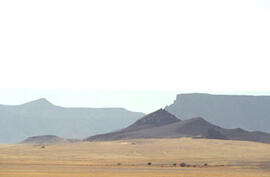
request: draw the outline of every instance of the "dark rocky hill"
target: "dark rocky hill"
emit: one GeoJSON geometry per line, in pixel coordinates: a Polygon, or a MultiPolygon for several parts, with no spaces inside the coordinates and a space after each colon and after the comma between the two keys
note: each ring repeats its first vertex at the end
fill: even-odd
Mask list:
{"type": "Polygon", "coordinates": [[[125,131],[127,131],[143,129],[149,128],[162,126],[173,123],[181,121],[181,120],[176,117],[172,114],[163,109],[160,109],[156,111],[145,116],[138,120],[133,124],[126,128],[125,131]]]}
{"type": "MultiPolygon", "coordinates": [[[[159,138],[168,138],[191,137],[212,139],[232,140],[253,141],[257,142],[270,143],[270,134],[261,132],[251,132],[240,129],[225,129],[218,126],[212,124],[200,117],[186,120],[182,121],[178,120],[171,121],[164,121],[168,119],[172,120],[174,119],[168,118],[169,113],[164,110],[160,111],[161,110],[154,112],[155,116],[153,117],[153,113],[146,115],[143,119],[138,120],[137,122],[140,122],[139,126],[144,128],[133,128],[137,126],[137,123],[133,124],[125,129],[111,133],[103,134],[92,136],[86,139],[86,141],[109,141],[113,140],[134,139],[159,138]],[[151,117],[159,122],[160,119],[167,123],[155,125],[155,123],[148,125],[149,121],[142,120],[149,117],[151,117]],[[168,117],[161,118],[164,114],[168,117]]],[[[151,123],[156,121],[151,119],[151,123]]]]}

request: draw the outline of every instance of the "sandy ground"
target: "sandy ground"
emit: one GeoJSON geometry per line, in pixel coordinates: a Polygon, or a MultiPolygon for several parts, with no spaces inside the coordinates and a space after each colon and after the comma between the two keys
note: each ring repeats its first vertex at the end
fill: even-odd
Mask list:
{"type": "Polygon", "coordinates": [[[44,149],[39,145],[0,145],[0,177],[83,177],[97,177],[102,176],[107,177],[129,177],[140,177],[171,177],[175,176],[180,177],[229,177],[270,177],[270,144],[235,141],[211,140],[182,138],[180,139],[160,139],[138,140],[119,141],[109,142],[87,142],[67,144],[46,145],[44,149]],[[183,162],[192,166],[190,167],[180,167],[179,164],[183,162]],[[148,161],[152,163],[151,166],[147,165],[148,161]],[[203,165],[207,162],[207,166],[203,165]]]}

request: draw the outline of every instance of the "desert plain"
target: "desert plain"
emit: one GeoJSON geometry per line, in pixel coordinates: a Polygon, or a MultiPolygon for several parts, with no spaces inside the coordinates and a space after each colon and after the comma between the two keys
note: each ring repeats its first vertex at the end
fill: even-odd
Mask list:
{"type": "Polygon", "coordinates": [[[41,145],[25,144],[11,144],[13,145],[0,144],[0,177],[175,177],[258,177],[270,177],[270,144],[241,141],[201,139],[183,138],[177,138],[175,139],[139,139],[115,141],[93,142],[85,142],[54,144],[41,145]],[[185,163],[187,167],[181,167],[179,163],[185,163]]]}

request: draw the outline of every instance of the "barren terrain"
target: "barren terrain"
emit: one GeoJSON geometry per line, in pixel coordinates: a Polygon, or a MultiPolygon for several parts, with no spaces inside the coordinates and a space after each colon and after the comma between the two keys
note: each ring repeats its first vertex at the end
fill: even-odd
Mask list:
{"type": "Polygon", "coordinates": [[[144,177],[171,177],[175,176],[180,177],[215,177],[219,176],[242,177],[270,177],[270,144],[239,141],[217,140],[179,138],[177,139],[158,139],[136,140],[101,142],[87,142],[46,145],[44,149],[39,145],[24,144],[8,145],[0,145],[0,176],[3,177],[96,177],[102,176],[119,177],[133,177],[137,176],[144,177]],[[191,167],[180,167],[179,164],[184,162],[191,167]],[[147,164],[151,161],[151,165],[147,164]]]}

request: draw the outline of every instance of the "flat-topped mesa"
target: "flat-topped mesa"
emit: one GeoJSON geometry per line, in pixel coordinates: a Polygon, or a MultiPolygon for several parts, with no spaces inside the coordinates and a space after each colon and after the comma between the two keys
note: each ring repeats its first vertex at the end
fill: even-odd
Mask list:
{"type": "Polygon", "coordinates": [[[166,125],[181,121],[181,120],[177,118],[177,117],[172,114],[168,112],[164,109],[160,109],[147,115],[138,120],[133,124],[126,128],[125,130],[135,130],[147,128],[163,126],[166,125]]]}
{"type": "Polygon", "coordinates": [[[117,107],[103,108],[72,107],[64,107],[59,105],[55,105],[44,98],[18,105],[0,105],[0,132],[1,130],[0,142],[7,143],[17,143],[30,136],[43,134],[47,135],[50,134],[57,135],[64,138],[81,138],[99,133],[103,133],[120,129],[126,127],[145,115],[144,113],[130,111],[126,109],[117,107]]]}
{"type": "Polygon", "coordinates": [[[192,117],[202,116],[204,119],[212,123],[222,127],[231,129],[240,127],[246,130],[253,131],[261,131],[270,132],[270,96],[262,96],[240,95],[218,95],[195,93],[189,94],[181,94],[177,95],[176,99],[173,104],[170,105],[165,108],[166,110],[174,115],[183,119],[188,119],[192,117]]]}

